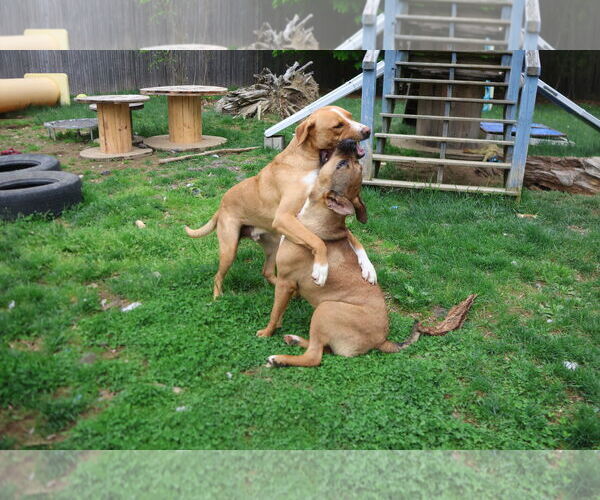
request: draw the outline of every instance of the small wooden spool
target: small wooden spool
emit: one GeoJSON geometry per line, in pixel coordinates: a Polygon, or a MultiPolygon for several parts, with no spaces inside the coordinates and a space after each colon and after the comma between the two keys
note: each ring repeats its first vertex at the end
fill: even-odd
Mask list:
{"type": "Polygon", "coordinates": [[[81,152],[81,157],[98,160],[109,160],[139,157],[151,154],[153,150],[134,147],[132,143],[132,127],[130,105],[142,103],[149,100],[147,96],[133,95],[117,95],[113,96],[93,96],[76,98],[77,102],[97,104],[98,124],[100,147],[88,149],[81,152]]]}
{"type": "Polygon", "coordinates": [[[168,96],[168,113],[169,135],[151,137],[145,140],[145,144],[155,149],[173,151],[190,151],[206,149],[224,144],[227,140],[223,138],[203,135],[202,105],[204,97],[223,95],[227,93],[227,89],[222,87],[198,86],[192,85],[188,86],[173,86],[146,88],[140,91],[143,95],[168,96]]]}

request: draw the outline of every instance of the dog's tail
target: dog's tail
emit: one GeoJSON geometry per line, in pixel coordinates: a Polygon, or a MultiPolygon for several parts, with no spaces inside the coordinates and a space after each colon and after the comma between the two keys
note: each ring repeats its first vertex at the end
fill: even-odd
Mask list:
{"type": "Polygon", "coordinates": [[[217,225],[219,212],[216,212],[208,223],[201,228],[197,230],[193,230],[186,226],[185,229],[189,237],[194,238],[200,238],[205,236],[213,232],[217,225]]]}
{"type": "Polygon", "coordinates": [[[380,346],[378,348],[381,352],[388,353],[396,353],[402,350],[407,348],[419,340],[421,333],[419,329],[419,324],[416,320],[412,329],[411,334],[407,340],[401,343],[394,342],[387,340],[380,346]]]}

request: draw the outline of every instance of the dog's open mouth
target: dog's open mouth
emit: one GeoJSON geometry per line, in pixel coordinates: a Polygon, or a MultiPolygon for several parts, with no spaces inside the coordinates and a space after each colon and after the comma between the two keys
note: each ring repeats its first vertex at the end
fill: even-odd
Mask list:
{"type": "Polygon", "coordinates": [[[357,155],[360,160],[366,156],[366,150],[359,144],[361,143],[357,143],[356,148],[357,155]]]}
{"type": "Polygon", "coordinates": [[[327,150],[320,150],[320,158],[321,166],[325,165],[333,155],[334,149],[329,149],[327,150]]]}
{"type": "MultiPolygon", "coordinates": [[[[336,149],[328,149],[326,150],[320,150],[320,158],[321,166],[325,165],[329,161],[333,155],[336,149]]],[[[362,147],[360,143],[356,142],[352,142],[350,147],[352,148],[358,159],[363,159],[366,155],[366,150],[362,147]]],[[[344,144],[345,149],[344,153],[351,153],[348,150],[348,145],[344,144]]]]}

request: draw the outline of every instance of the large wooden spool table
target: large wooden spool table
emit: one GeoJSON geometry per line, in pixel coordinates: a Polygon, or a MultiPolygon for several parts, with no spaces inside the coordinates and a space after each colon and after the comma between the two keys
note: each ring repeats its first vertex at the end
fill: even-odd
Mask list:
{"type": "Polygon", "coordinates": [[[134,147],[132,141],[132,123],[130,109],[131,104],[139,104],[148,101],[149,97],[141,95],[109,95],[105,96],[89,96],[76,98],[76,102],[96,104],[97,108],[100,147],[86,149],[79,154],[84,158],[98,160],[110,160],[134,158],[151,155],[153,150],[134,147]]]}
{"type": "Polygon", "coordinates": [[[223,87],[203,86],[168,86],[162,87],[145,88],[140,91],[143,95],[168,96],[168,108],[169,134],[147,138],[144,143],[153,149],[179,152],[184,151],[193,151],[202,150],[221,145],[227,142],[226,138],[203,135],[202,107],[205,97],[225,95],[228,90],[223,87]]]}

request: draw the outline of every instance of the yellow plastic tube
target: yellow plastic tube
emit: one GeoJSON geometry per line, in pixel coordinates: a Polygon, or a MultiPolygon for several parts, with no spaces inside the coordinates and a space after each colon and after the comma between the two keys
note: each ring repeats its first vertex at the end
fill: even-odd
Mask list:
{"type": "Polygon", "coordinates": [[[24,109],[30,106],[53,106],[59,104],[68,105],[70,101],[68,81],[67,75],[63,74],[27,74],[24,78],[14,79],[0,79],[0,113],[4,113],[24,109]]]}
{"type": "Polygon", "coordinates": [[[0,50],[69,50],[69,42],[68,31],[61,29],[27,29],[23,35],[11,36],[0,36],[0,50]]]}

